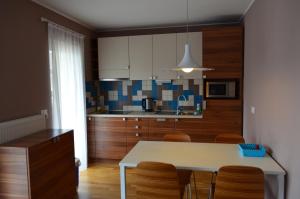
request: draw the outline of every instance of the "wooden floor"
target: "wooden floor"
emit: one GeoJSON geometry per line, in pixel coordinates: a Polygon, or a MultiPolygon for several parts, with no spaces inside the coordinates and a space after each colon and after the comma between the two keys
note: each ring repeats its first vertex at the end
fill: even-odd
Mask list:
{"type": "MultiPolygon", "coordinates": [[[[103,161],[101,162],[96,162],[91,164],[88,170],[81,172],[80,177],[80,181],[78,189],[78,199],[120,199],[120,182],[118,162],[114,161],[103,161]]],[[[195,173],[197,192],[198,198],[207,198],[208,194],[209,187],[211,180],[212,174],[207,172],[193,172],[195,173]]],[[[135,199],[134,177],[135,179],[134,169],[127,169],[127,199],[135,199]]],[[[195,199],[196,194],[195,189],[192,182],[192,190],[195,199]]]]}

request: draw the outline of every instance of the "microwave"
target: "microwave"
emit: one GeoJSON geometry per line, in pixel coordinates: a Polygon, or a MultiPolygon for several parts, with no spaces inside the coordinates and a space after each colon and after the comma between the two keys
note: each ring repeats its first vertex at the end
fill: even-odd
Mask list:
{"type": "Polygon", "coordinates": [[[236,79],[205,79],[204,82],[204,97],[207,99],[234,99],[238,98],[238,93],[239,89],[238,80],[236,79]]]}

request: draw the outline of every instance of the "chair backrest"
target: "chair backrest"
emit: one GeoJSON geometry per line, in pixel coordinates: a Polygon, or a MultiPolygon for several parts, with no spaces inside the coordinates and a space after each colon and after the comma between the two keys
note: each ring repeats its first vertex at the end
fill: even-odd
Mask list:
{"type": "Polygon", "coordinates": [[[191,142],[191,139],[189,135],[182,133],[172,133],[170,134],[165,134],[164,137],[164,141],[179,142],[191,142]]]}
{"type": "Polygon", "coordinates": [[[264,174],[262,170],[258,168],[254,167],[236,166],[226,166],[221,168],[220,167],[216,180],[216,186],[214,195],[214,199],[227,199],[231,198],[238,199],[264,199],[264,174]]]}
{"type": "Polygon", "coordinates": [[[154,162],[142,162],[137,165],[136,171],[136,198],[139,199],[180,199],[180,188],[179,181],[176,169],[173,165],[169,164],[154,162]]]}
{"type": "Polygon", "coordinates": [[[244,138],[240,135],[236,134],[220,134],[218,135],[217,135],[215,139],[215,143],[223,143],[234,144],[245,143],[245,142],[244,138]]]}

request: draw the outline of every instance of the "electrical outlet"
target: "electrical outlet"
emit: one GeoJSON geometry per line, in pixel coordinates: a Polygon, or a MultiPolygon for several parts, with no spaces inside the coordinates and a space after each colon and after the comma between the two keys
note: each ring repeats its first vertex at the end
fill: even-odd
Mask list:
{"type": "Polygon", "coordinates": [[[45,116],[46,120],[48,117],[48,110],[46,109],[42,110],[41,109],[41,114],[45,116]]]}

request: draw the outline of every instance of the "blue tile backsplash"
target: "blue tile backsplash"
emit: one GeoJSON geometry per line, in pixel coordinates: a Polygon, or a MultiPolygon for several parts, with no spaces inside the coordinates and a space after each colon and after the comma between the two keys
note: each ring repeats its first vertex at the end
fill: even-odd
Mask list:
{"type": "Polygon", "coordinates": [[[97,85],[92,81],[87,81],[85,85],[86,89],[86,107],[88,112],[92,112],[96,110],[97,108],[97,100],[99,92],[98,93],[97,85]]]}
{"type": "Polygon", "coordinates": [[[203,87],[202,80],[197,79],[191,80],[180,80],[164,81],[164,82],[152,80],[137,80],[129,81],[131,80],[117,81],[106,81],[86,82],[87,106],[88,111],[90,112],[99,108],[111,110],[138,111],[142,110],[142,98],[150,97],[154,99],[159,107],[163,110],[176,110],[177,106],[177,96],[184,95],[188,101],[184,102],[180,101],[180,106],[184,106],[184,109],[189,110],[194,110],[197,104],[201,104],[202,103],[203,87]]]}

